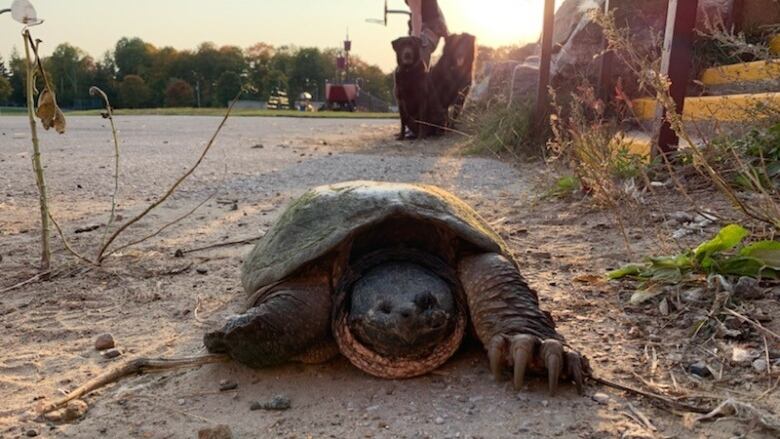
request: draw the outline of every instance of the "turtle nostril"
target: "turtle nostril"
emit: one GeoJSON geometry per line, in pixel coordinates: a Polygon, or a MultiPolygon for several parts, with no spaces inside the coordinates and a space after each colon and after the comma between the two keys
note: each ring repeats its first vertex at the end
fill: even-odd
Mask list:
{"type": "Polygon", "coordinates": [[[406,318],[407,318],[411,317],[412,313],[411,310],[407,309],[404,309],[400,311],[400,313],[401,317],[406,318]]]}
{"type": "Polygon", "coordinates": [[[390,304],[386,302],[382,302],[379,307],[379,311],[384,314],[390,314],[390,313],[392,310],[390,304]]]}
{"type": "Polygon", "coordinates": [[[424,293],[419,295],[415,299],[415,304],[422,310],[429,310],[437,305],[437,300],[432,294],[428,293],[424,293]]]}

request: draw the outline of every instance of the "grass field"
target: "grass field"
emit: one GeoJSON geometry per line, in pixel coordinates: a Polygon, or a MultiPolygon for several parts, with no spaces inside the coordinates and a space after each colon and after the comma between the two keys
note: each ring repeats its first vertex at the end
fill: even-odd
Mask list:
{"type": "MultiPolygon", "coordinates": [[[[397,113],[340,112],[329,111],[313,112],[303,112],[292,110],[271,110],[249,109],[236,109],[231,112],[231,116],[246,117],[288,117],[311,118],[336,118],[359,119],[393,119],[398,117],[397,113]]],[[[113,112],[118,116],[142,115],[200,116],[224,116],[226,109],[222,108],[153,108],[151,109],[118,109],[113,112]]],[[[102,110],[89,110],[85,111],[67,111],[66,115],[80,116],[99,115],[102,110]]]]}
{"type": "Polygon", "coordinates": [[[0,116],[11,115],[25,115],[26,113],[26,108],[22,107],[0,107],[0,116]]]}

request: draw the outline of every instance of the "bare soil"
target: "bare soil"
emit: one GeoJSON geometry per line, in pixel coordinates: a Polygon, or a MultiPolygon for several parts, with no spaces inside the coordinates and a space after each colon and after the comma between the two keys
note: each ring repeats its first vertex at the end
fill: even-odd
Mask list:
{"type": "MultiPolygon", "coordinates": [[[[688,418],[659,408],[644,399],[591,384],[583,398],[567,385],[554,398],[547,395],[543,379],[530,380],[528,388],[516,393],[509,382],[494,383],[480,346],[468,345],[435,374],[409,380],[387,381],[365,375],[342,358],[323,365],[294,365],[255,371],[232,363],[129,378],[86,396],[89,412],[74,423],[39,421],[32,410],[124,360],[138,356],[175,357],[204,353],[200,337],[243,304],[238,269],[251,244],[173,255],[178,251],[262,235],[288,201],[315,185],[358,179],[433,183],[467,200],[503,235],[570,344],[590,358],[596,374],[648,390],[711,395],[711,404],[728,395],[776,412],[778,408],[777,372],[770,376],[729,360],[734,345],[764,350],[762,338],[746,324],[744,340],[709,339],[706,344],[690,336],[691,321],[709,305],[689,305],[670,314],[659,312],[657,300],[646,306],[628,307],[629,285],[601,282],[603,272],[629,261],[625,241],[612,216],[583,201],[539,199],[550,178],[540,163],[513,165],[492,158],[461,155],[458,136],[413,143],[391,141],[397,127],[394,121],[231,118],[204,164],[173,198],[127,233],[122,242],[143,236],[183,214],[218,189],[218,194],[194,214],[152,239],[109,258],[101,269],[75,264],[54,238],[56,277],[0,293],[0,437],[25,437],[32,430],[40,437],[195,438],[199,429],[227,423],[236,437],[543,438],[681,437],[686,438],[774,437],[735,418],[692,424],[688,418]],[[97,335],[111,332],[122,355],[108,360],[93,348],[97,335]],[[283,394],[293,405],[287,411],[249,411],[253,401],[266,401],[283,394]],[[702,359],[715,370],[715,377],[699,378],[688,373],[687,364],[702,359]],[[221,380],[235,381],[235,390],[219,391],[221,380]]],[[[77,250],[93,255],[102,236],[111,196],[113,148],[107,122],[97,117],[71,117],[67,134],[42,133],[42,141],[53,212],[77,250]],[[75,230],[95,225],[95,230],[77,234],[75,230]]],[[[192,162],[220,120],[214,117],[117,117],[122,145],[119,214],[126,220],[162,193],[192,162]]],[[[29,133],[25,117],[1,117],[0,126],[0,290],[35,276],[39,249],[37,194],[30,165],[29,133]]],[[[744,305],[768,315],[763,324],[776,333],[780,332],[776,295],[744,305]]],[[[656,238],[644,228],[628,226],[625,233],[636,254],[645,255],[656,238]]],[[[662,202],[669,211],[690,209],[683,200],[670,194],[662,202]]],[[[686,238],[691,244],[717,231],[716,223],[686,238]]],[[[769,338],[766,349],[772,358],[779,356],[777,341],[769,338]]]]}

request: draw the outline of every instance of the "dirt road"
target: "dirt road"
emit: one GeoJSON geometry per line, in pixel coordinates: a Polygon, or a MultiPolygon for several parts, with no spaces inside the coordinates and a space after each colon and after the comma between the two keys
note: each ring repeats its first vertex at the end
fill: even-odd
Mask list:
{"type": "MultiPolygon", "coordinates": [[[[622,261],[623,242],[602,213],[535,201],[540,166],[513,166],[490,158],[459,156],[456,137],[419,144],[390,141],[397,127],[394,121],[234,118],[229,121],[203,165],[170,201],[135,227],[122,241],[140,237],[184,213],[218,189],[217,195],[193,215],[149,241],[114,256],[100,269],[79,267],[50,282],[32,284],[0,295],[0,437],[20,437],[33,430],[41,437],[194,438],[199,428],[227,423],[236,437],[314,437],[487,438],[520,437],[604,438],[619,437],[730,437],[744,427],[730,422],[687,429],[681,419],[642,401],[602,388],[592,387],[580,398],[568,385],[556,397],[548,397],[543,380],[532,380],[521,393],[514,392],[509,382],[494,383],[480,347],[466,348],[434,375],[403,381],[384,381],[365,375],[342,359],[319,366],[292,365],[257,372],[234,364],[204,366],[194,370],[129,378],[86,397],[90,408],[85,418],[70,425],[36,422],[28,412],[37,404],[54,398],[122,360],[137,356],[183,356],[202,352],[201,335],[242,305],[238,267],[251,245],[221,248],[174,258],[174,251],[261,235],[287,202],[313,185],[356,179],[435,183],[467,200],[504,236],[570,343],[590,357],[595,369],[604,376],[626,380],[645,369],[644,341],[628,337],[633,322],[625,316],[615,292],[605,285],[576,283],[576,276],[600,272],[622,261]],[[93,347],[96,335],[111,332],[122,355],[115,360],[104,359],[93,347]],[[293,407],[281,412],[249,411],[252,401],[267,401],[277,394],[290,398],[293,407]],[[628,409],[628,402],[652,422],[652,429],[628,409]],[[221,380],[236,381],[235,390],[218,391],[221,380]]],[[[113,148],[106,120],[73,116],[64,137],[46,131],[41,137],[53,211],[77,249],[93,255],[104,228],[76,234],[76,229],[105,224],[111,195],[113,148]]],[[[126,219],[154,199],[192,163],[220,120],[212,117],[137,117],[117,118],[122,146],[119,214],[126,219]]],[[[0,130],[0,289],[35,275],[38,242],[37,195],[30,166],[29,134],[25,117],[1,117],[0,130]]],[[[55,238],[55,267],[69,258],[55,238]]]]}

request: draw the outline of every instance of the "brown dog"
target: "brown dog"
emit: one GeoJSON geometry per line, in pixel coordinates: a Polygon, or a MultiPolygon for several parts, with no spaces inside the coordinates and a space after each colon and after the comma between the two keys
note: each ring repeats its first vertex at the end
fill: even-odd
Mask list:
{"type": "Polygon", "coordinates": [[[444,112],[448,114],[451,106],[453,111],[450,116],[450,121],[457,119],[461,111],[472,84],[474,72],[474,64],[476,57],[476,37],[467,33],[451,35],[445,38],[445,44],[442,56],[435,66],[431,69],[431,77],[444,112]]]}
{"type": "Polygon", "coordinates": [[[428,67],[421,57],[422,41],[415,37],[403,37],[393,41],[392,46],[396,53],[397,65],[394,76],[395,82],[395,92],[401,118],[401,130],[398,137],[400,141],[406,138],[406,128],[408,127],[415,137],[421,138],[442,133],[440,129],[446,125],[446,115],[436,93],[436,88],[432,83],[428,67]]]}

